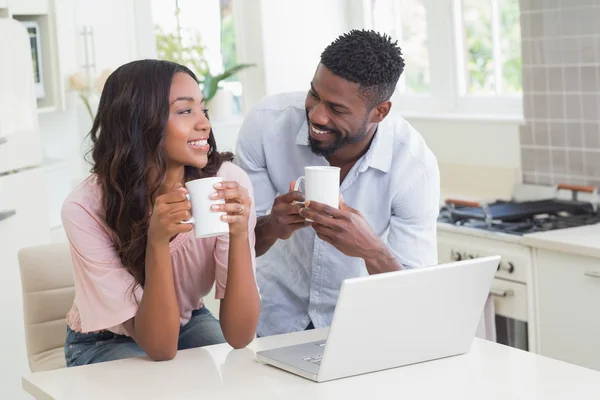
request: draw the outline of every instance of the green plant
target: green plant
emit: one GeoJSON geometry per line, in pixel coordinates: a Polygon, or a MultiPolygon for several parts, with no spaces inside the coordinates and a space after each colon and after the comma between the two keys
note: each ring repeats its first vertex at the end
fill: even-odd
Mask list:
{"type": "Polygon", "coordinates": [[[166,33],[159,25],[155,26],[157,52],[158,58],[178,63],[187,67],[196,74],[200,82],[205,101],[209,102],[216,94],[222,81],[249,67],[255,66],[255,64],[237,64],[235,58],[235,34],[233,22],[231,15],[227,15],[222,22],[222,39],[224,43],[224,72],[213,76],[204,55],[205,47],[198,32],[182,28],[179,19],[180,10],[177,0],[175,4],[176,31],[172,33],[166,33]]]}
{"type": "Polygon", "coordinates": [[[202,82],[203,84],[203,89],[202,89],[204,97],[207,102],[215,96],[217,91],[219,87],[219,83],[224,80],[242,70],[250,67],[256,64],[239,64],[234,66],[220,74],[213,76],[208,70],[205,74],[202,82]]]}

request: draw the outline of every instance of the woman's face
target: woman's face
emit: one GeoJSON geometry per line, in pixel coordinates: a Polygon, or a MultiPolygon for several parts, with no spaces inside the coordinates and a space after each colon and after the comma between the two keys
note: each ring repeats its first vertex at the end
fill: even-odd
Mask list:
{"type": "Polygon", "coordinates": [[[192,166],[198,168],[204,168],[208,161],[208,153],[210,149],[208,142],[211,126],[210,122],[207,117],[207,112],[203,96],[198,84],[192,77],[185,73],[179,72],[174,75],[171,86],[169,99],[170,109],[169,116],[166,127],[164,146],[167,158],[168,167],[192,166]]]}

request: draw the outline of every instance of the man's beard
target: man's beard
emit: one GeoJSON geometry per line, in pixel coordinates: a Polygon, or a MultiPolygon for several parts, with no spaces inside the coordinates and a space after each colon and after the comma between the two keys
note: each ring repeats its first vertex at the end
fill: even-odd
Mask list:
{"type": "MultiPolygon", "coordinates": [[[[357,143],[364,139],[368,134],[366,126],[367,125],[368,115],[364,119],[360,129],[357,133],[351,135],[343,136],[339,131],[327,129],[322,129],[328,131],[335,136],[334,142],[330,145],[324,145],[319,141],[314,139],[311,135],[311,124],[307,111],[308,131],[308,143],[313,153],[326,158],[332,155],[337,151],[345,146],[357,143]]],[[[324,127],[318,126],[317,129],[320,129],[324,127]]]]}

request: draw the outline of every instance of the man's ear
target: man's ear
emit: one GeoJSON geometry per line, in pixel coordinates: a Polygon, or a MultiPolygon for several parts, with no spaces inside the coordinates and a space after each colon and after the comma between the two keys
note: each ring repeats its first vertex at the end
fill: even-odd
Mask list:
{"type": "Polygon", "coordinates": [[[377,123],[381,122],[389,113],[392,105],[391,101],[387,100],[379,104],[375,107],[373,111],[375,112],[374,117],[375,121],[373,122],[377,123]]]}

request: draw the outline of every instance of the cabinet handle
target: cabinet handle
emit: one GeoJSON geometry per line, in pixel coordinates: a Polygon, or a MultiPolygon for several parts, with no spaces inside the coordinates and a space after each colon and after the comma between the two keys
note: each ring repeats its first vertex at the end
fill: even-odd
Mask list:
{"type": "Polygon", "coordinates": [[[3,211],[0,211],[0,221],[6,220],[7,219],[15,215],[16,214],[16,210],[7,210],[3,211]]]}
{"type": "Polygon", "coordinates": [[[587,276],[595,278],[600,278],[600,272],[596,271],[586,271],[584,274],[587,276]]]}
{"type": "Polygon", "coordinates": [[[513,296],[514,293],[513,290],[509,289],[506,290],[493,288],[490,290],[490,294],[497,297],[508,297],[513,296]]]}
{"type": "Polygon", "coordinates": [[[0,145],[7,143],[8,139],[7,141],[7,138],[4,137],[0,137],[0,145]]]}

